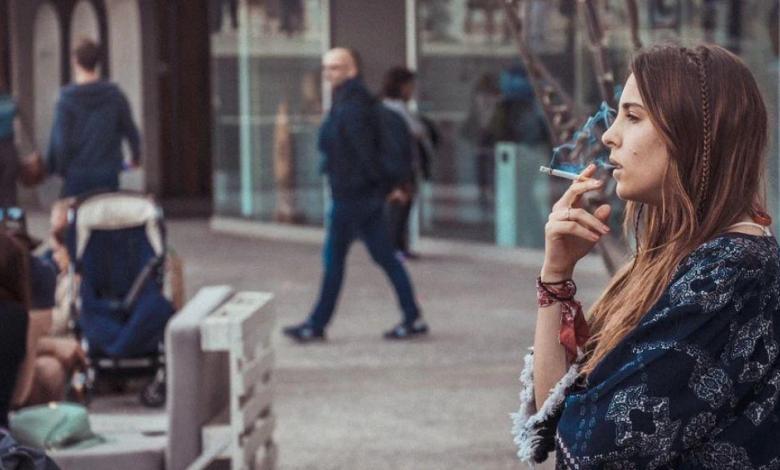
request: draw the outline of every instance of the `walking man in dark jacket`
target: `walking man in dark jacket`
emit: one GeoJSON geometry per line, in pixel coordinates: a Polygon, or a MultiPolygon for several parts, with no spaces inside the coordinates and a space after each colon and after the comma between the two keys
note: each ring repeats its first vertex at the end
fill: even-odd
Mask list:
{"type": "Polygon", "coordinates": [[[99,46],[88,38],[80,41],[73,53],[73,66],[75,83],[62,88],[56,109],[48,155],[49,172],[58,174],[64,178],[62,197],[78,196],[99,189],[115,191],[119,186],[119,173],[123,170],[122,140],[127,138],[132,154],[132,168],[140,165],[140,140],[138,131],[134,123],[127,98],[115,84],[101,80],[97,70],[100,57],[99,46]]]}
{"type": "Polygon", "coordinates": [[[351,244],[358,236],[364,242],[372,258],[386,273],[396,292],[403,314],[402,322],[384,334],[386,339],[405,339],[428,333],[428,327],[422,319],[408,274],[394,254],[394,250],[388,236],[383,211],[386,197],[392,184],[383,173],[378,144],[377,102],[366,88],[360,76],[359,58],[353,50],[337,48],[326,53],[323,59],[323,77],[333,88],[333,104],[320,129],[319,148],[324,156],[324,170],[328,176],[333,199],[326,240],[323,250],[324,272],[319,299],[312,312],[303,323],[285,328],[282,333],[300,343],[325,339],[325,330],[333,314],[342,283],[346,257],[351,244]]]}

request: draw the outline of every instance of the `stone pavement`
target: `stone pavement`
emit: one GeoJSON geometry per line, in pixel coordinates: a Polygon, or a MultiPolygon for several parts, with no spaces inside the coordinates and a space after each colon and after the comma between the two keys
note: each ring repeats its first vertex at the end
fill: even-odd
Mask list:
{"type": "MultiPolygon", "coordinates": [[[[211,284],[229,284],[238,289],[269,291],[276,295],[277,331],[273,338],[276,355],[274,410],[279,420],[275,435],[280,451],[279,469],[442,469],[520,469],[511,438],[509,413],[517,408],[518,378],[523,353],[532,343],[535,309],[534,281],[541,263],[541,252],[499,249],[491,246],[424,240],[419,247],[423,259],[407,264],[432,334],[426,339],[394,344],[381,339],[381,331],[395,324],[400,317],[393,293],[382,272],[372,264],[363,246],[357,243],[350,254],[344,287],[327,343],[302,346],[292,344],[278,334],[279,327],[303,320],[319,290],[321,231],[301,229],[266,229],[267,238],[250,238],[213,233],[204,220],[169,221],[169,242],[184,259],[187,295],[192,297],[199,287],[211,284]]],[[[589,305],[607,280],[599,258],[591,257],[582,262],[576,277],[584,305],[589,305]]]]}

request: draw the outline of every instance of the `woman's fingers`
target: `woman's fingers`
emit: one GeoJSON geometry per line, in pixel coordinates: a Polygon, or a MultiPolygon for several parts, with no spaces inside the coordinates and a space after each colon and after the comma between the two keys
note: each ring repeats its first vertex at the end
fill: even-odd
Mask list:
{"type": "MultiPolygon", "coordinates": [[[[587,192],[599,189],[604,185],[602,181],[589,178],[573,182],[567,190],[555,205],[554,209],[560,209],[574,206],[578,203],[581,196],[587,192]]],[[[584,178],[587,173],[593,173],[587,170],[581,174],[584,178]]]]}
{"type": "Polygon", "coordinates": [[[601,235],[589,229],[575,221],[550,221],[546,224],[545,231],[549,236],[560,235],[574,236],[593,242],[597,242],[600,238],[601,235]]]}
{"type": "Polygon", "coordinates": [[[594,212],[594,216],[598,219],[603,222],[607,221],[610,215],[611,211],[611,207],[607,204],[603,204],[597,208],[594,212]]]}
{"type": "Polygon", "coordinates": [[[597,169],[597,165],[590,163],[580,174],[580,176],[585,178],[589,178],[594,175],[597,169]]]}
{"type": "MultiPolygon", "coordinates": [[[[593,214],[591,214],[585,210],[580,208],[567,208],[552,212],[550,215],[549,220],[554,221],[573,221],[595,232],[602,234],[609,233],[610,229],[600,218],[593,214]]],[[[603,206],[596,210],[598,211],[603,210],[603,206]]]]}

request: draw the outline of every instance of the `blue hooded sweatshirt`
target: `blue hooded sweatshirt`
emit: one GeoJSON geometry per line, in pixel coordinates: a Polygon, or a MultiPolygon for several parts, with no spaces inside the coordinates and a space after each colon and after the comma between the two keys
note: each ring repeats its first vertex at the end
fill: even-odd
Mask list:
{"type": "Polygon", "coordinates": [[[332,106],[321,127],[318,146],[324,157],[321,167],[328,176],[333,198],[339,200],[364,199],[368,197],[383,198],[387,191],[378,156],[377,124],[375,111],[376,100],[369,92],[360,78],[352,78],[334,90],[332,106]]]}
{"type": "Polygon", "coordinates": [[[67,86],[62,89],[56,109],[47,159],[50,172],[62,175],[68,188],[68,180],[78,180],[81,193],[92,189],[89,181],[104,181],[112,178],[116,179],[123,166],[121,147],[122,140],[126,138],[130,146],[134,163],[140,163],[140,139],[138,131],[133,121],[129,104],[125,96],[115,84],[103,81],[67,86]]]}

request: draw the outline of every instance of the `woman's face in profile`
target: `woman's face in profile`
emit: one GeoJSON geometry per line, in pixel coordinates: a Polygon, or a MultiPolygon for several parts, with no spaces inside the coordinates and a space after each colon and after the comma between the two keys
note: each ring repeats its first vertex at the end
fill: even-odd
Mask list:
{"type": "Polygon", "coordinates": [[[669,161],[669,154],[660,134],[653,124],[641,98],[633,73],[628,79],[621,97],[617,116],[613,124],[602,136],[602,142],[611,149],[609,161],[618,167],[612,174],[617,183],[616,194],[622,199],[660,206],[664,177],[669,161]]]}

